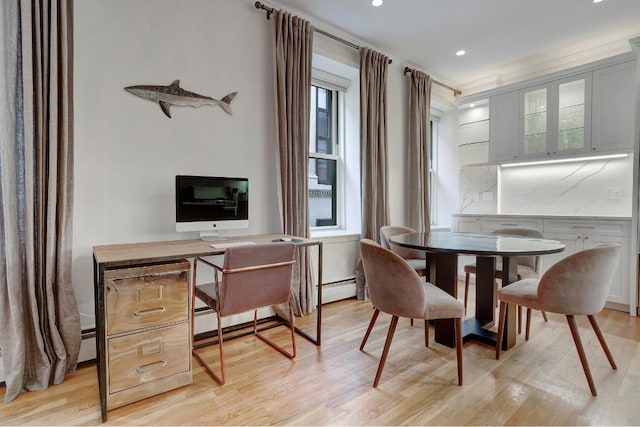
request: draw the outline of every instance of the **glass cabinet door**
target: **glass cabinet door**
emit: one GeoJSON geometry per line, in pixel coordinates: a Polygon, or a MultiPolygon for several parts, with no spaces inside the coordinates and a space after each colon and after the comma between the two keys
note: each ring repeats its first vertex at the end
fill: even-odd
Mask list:
{"type": "Polygon", "coordinates": [[[585,119],[585,80],[582,79],[558,85],[558,151],[575,150],[581,150],[585,148],[585,131],[584,127],[585,119]]]}
{"type": "Polygon", "coordinates": [[[544,153],[547,149],[547,88],[531,91],[524,93],[524,154],[544,153]]]}

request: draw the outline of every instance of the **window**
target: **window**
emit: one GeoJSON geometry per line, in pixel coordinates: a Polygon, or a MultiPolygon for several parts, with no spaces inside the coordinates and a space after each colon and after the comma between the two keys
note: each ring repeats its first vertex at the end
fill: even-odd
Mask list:
{"type": "Polygon", "coordinates": [[[430,224],[433,225],[437,224],[437,196],[436,192],[438,187],[437,182],[438,177],[437,172],[437,139],[438,135],[437,130],[437,122],[431,119],[430,124],[430,139],[429,154],[428,185],[430,220],[430,224]]]}
{"type": "Polygon", "coordinates": [[[340,189],[339,184],[341,159],[339,153],[340,128],[339,113],[342,95],[340,91],[314,83],[311,88],[311,104],[308,179],[309,191],[309,213],[310,227],[340,227],[339,212],[340,189]]]}

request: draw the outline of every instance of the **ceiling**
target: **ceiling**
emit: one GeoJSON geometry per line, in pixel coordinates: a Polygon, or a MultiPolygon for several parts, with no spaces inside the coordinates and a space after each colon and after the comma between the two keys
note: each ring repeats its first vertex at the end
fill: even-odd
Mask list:
{"type": "Polygon", "coordinates": [[[351,37],[345,39],[377,49],[395,59],[424,71],[441,81],[461,88],[478,86],[490,80],[494,86],[524,78],[536,73],[551,72],[555,63],[563,67],[577,65],[632,50],[628,40],[640,35],[640,0],[605,0],[597,4],[590,0],[385,0],[381,7],[373,7],[370,0],[276,0],[279,5],[310,20],[314,26],[329,32],[334,28],[343,31],[351,37]],[[466,55],[459,57],[454,54],[461,49],[466,50],[466,55]]]}

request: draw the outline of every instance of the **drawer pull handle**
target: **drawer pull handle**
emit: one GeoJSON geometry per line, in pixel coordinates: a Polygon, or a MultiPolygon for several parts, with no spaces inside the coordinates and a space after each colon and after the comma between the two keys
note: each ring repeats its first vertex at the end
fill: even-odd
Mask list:
{"type": "Polygon", "coordinates": [[[513,223],[502,223],[501,226],[516,226],[519,224],[513,223]]]}
{"type": "Polygon", "coordinates": [[[160,313],[164,312],[166,310],[165,307],[157,307],[159,308],[155,308],[143,310],[139,310],[135,312],[134,311],[134,316],[140,317],[142,316],[160,313]]]}
{"type": "Polygon", "coordinates": [[[137,367],[136,370],[139,373],[143,373],[147,372],[164,367],[168,364],[165,360],[160,360],[162,361],[159,361],[144,365],[137,367]]]}
{"type": "Polygon", "coordinates": [[[573,225],[572,228],[579,229],[593,229],[596,227],[592,226],[585,226],[573,225]]]}

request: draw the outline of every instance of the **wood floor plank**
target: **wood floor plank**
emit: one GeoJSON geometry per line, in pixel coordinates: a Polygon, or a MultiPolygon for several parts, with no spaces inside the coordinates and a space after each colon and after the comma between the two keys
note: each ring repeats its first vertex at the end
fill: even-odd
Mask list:
{"type": "MultiPolygon", "coordinates": [[[[298,356],[293,360],[286,359],[256,338],[250,336],[225,342],[227,384],[218,386],[194,357],[193,362],[193,384],[110,411],[108,425],[568,425],[639,425],[640,418],[640,320],[618,311],[606,310],[597,317],[619,369],[612,370],[587,320],[578,318],[578,325],[599,394],[597,398],[591,396],[564,316],[549,314],[549,322],[544,322],[539,314],[533,313],[530,341],[519,335],[515,347],[502,353],[501,360],[496,362],[494,348],[468,341],[464,346],[464,386],[458,387],[455,350],[435,343],[431,327],[431,348],[424,347],[424,325],[419,320],[411,327],[408,319],[400,319],[379,386],[375,390],[372,385],[391,316],[381,314],[364,351],[357,349],[373,312],[369,302],[347,300],[326,305],[323,309],[323,344],[319,348],[298,336],[298,356]]],[[[22,393],[13,402],[1,405],[0,425],[100,425],[100,409],[95,365],[83,365],[62,384],[46,390],[22,393]]],[[[198,351],[218,369],[218,352],[215,346],[198,351]]],[[[287,328],[276,328],[268,333],[281,344],[288,345],[287,328]]],[[[297,319],[298,326],[313,332],[315,317],[297,319]]]]}

